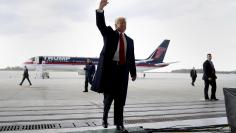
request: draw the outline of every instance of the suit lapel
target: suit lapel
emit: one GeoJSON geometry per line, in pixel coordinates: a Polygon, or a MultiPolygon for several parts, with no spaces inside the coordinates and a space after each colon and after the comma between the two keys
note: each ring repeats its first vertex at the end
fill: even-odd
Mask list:
{"type": "Polygon", "coordinates": [[[111,51],[112,59],[117,49],[119,40],[119,33],[116,29],[115,32],[114,37],[113,35],[115,42],[114,40],[114,44],[111,44],[110,48],[111,46],[111,51]]]}

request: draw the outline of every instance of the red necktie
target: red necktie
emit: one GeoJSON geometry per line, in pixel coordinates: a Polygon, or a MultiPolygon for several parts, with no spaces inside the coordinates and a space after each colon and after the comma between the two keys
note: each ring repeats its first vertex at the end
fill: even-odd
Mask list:
{"type": "Polygon", "coordinates": [[[125,64],[125,51],[124,42],[123,35],[121,32],[120,36],[120,40],[119,51],[119,62],[121,65],[125,64]]]}

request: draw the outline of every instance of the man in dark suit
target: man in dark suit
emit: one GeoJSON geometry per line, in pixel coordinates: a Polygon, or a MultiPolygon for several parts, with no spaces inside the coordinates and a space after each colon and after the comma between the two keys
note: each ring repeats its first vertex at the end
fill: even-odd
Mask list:
{"type": "Polygon", "coordinates": [[[195,67],[192,67],[194,68],[190,71],[190,75],[192,79],[192,83],[191,81],[192,86],[194,86],[195,80],[196,82],[197,74],[195,67]]]}
{"type": "Polygon", "coordinates": [[[123,114],[127,93],[129,74],[130,73],[133,82],[136,78],[136,71],[134,51],[134,47],[133,40],[124,33],[126,29],[126,20],[123,16],[116,19],[115,24],[116,30],[113,30],[110,26],[106,26],[105,21],[104,12],[103,8],[108,4],[107,0],[101,0],[99,6],[99,7],[96,11],[96,20],[97,26],[101,33],[103,37],[104,45],[102,51],[101,51],[97,69],[93,82],[92,90],[100,93],[104,93],[104,99],[103,104],[104,102],[103,124],[102,124],[104,128],[107,128],[108,124],[107,122],[109,109],[114,99],[114,123],[116,126],[117,130],[121,130],[122,132],[126,131],[123,124],[123,114]]]}
{"type": "Polygon", "coordinates": [[[95,71],[95,66],[91,60],[89,59],[87,59],[87,62],[84,69],[85,71],[85,90],[82,92],[88,92],[88,82],[91,86],[92,85],[92,81],[95,71]]]}
{"type": "Polygon", "coordinates": [[[28,70],[26,66],[25,67],[23,75],[23,78],[20,84],[18,85],[22,85],[25,79],[27,79],[31,87],[31,85],[32,85],[30,80],[29,77],[28,70]]]}
{"type": "Polygon", "coordinates": [[[209,52],[209,54],[207,54],[207,59],[203,64],[203,79],[205,83],[204,93],[205,97],[205,100],[208,101],[209,99],[208,93],[209,85],[213,86],[212,87],[211,94],[211,99],[209,100],[213,101],[217,101],[218,99],[217,100],[215,93],[216,95],[216,81],[217,77],[215,73],[215,69],[213,64],[211,60],[212,60],[212,56],[209,52]]]}

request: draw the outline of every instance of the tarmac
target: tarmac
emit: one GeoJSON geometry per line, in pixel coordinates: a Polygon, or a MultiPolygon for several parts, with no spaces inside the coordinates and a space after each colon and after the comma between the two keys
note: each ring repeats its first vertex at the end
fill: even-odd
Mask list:
{"type": "MultiPolygon", "coordinates": [[[[21,86],[18,85],[22,77],[22,71],[0,71],[0,132],[61,132],[99,132],[113,132],[114,128],[113,123],[113,108],[111,108],[109,115],[109,127],[107,131],[102,129],[101,122],[103,107],[102,101],[103,95],[91,91],[87,92],[82,92],[84,88],[84,75],[79,75],[75,72],[50,72],[50,79],[41,79],[35,78],[36,72],[30,72],[30,78],[33,85],[29,87],[28,80],[21,86]]],[[[176,128],[190,127],[213,126],[223,125],[223,128],[227,127],[227,120],[226,116],[223,92],[223,88],[228,87],[236,88],[236,76],[232,74],[218,74],[217,85],[217,97],[220,101],[205,101],[203,95],[204,82],[201,78],[202,74],[198,74],[195,86],[191,86],[191,79],[189,74],[163,73],[146,73],[145,79],[140,72],[139,76],[135,82],[129,81],[129,86],[124,115],[126,127],[131,130],[139,128],[136,127],[142,127],[142,129],[153,129],[176,128]]]]}

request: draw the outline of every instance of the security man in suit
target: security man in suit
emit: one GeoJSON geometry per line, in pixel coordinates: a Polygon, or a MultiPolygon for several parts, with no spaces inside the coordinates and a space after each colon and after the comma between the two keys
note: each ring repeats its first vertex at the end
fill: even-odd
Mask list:
{"type": "Polygon", "coordinates": [[[97,69],[93,82],[92,90],[100,93],[104,93],[104,99],[103,104],[104,102],[103,122],[102,124],[104,128],[107,128],[108,124],[107,122],[109,109],[114,99],[114,125],[116,125],[116,129],[123,132],[127,132],[123,124],[123,113],[126,100],[129,75],[130,74],[133,82],[136,78],[136,69],[135,62],[134,47],[133,40],[124,33],[126,29],[126,20],[124,17],[120,17],[115,20],[115,26],[116,30],[113,30],[110,26],[106,26],[103,8],[108,4],[108,0],[101,0],[99,6],[99,7],[96,11],[96,22],[97,26],[101,33],[103,37],[104,45],[102,51],[101,51],[97,69]]]}
{"type": "Polygon", "coordinates": [[[23,74],[23,78],[20,84],[18,85],[22,85],[25,79],[27,79],[31,87],[31,84],[32,86],[30,79],[29,80],[29,75],[27,67],[25,65],[24,73],[23,74]]]}
{"type": "Polygon", "coordinates": [[[195,68],[194,66],[190,72],[190,75],[192,79],[192,82],[191,83],[193,87],[196,80],[197,76],[197,72],[195,68]]]}
{"type": "Polygon", "coordinates": [[[84,67],[85,73],[85,90],[82,92],[88,92],[88,82],[91,86],[92,85],[92,81],[95,71],[95,66],[91,60],[89,59],[87,59],[87,62],[85,68],[84,67]]]}
{"type": "Polygon", "coordinates": [[[212,58],[212,56],[209,52],[209,54],[207,54],[207,59],[203,64],[203,79],[205,83],[204,93],[206,102],[207,101],[209,100],[213,101],[217,101],[218,99],[216,97],[216,81],[217,77],[215,73],[215,69],[212,60],[211,62],[212,58]],[[211,94],[211,99],[209,99],[208,93],[209,85],[213,86],[212,87],[211,94]]]}

